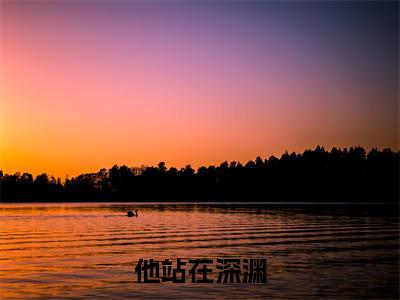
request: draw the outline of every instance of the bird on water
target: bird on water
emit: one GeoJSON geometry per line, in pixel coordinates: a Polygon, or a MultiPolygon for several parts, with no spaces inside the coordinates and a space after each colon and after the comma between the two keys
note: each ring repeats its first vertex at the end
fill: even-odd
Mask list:
{"type": "Polygon", "coordinates": [[[137,210],[136,208],[135,213],[131,211],[128,211],[127,214],[128,217],[135,217],[133,216],[138,217],[138,208],[137,210]]]}

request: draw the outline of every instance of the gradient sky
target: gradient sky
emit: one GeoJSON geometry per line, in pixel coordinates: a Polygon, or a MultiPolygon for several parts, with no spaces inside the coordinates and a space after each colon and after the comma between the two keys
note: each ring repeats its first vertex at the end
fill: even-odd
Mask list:
{"type": "Polygon", "coordinates": [[[245,162],[258,156],[280,155],[284,151],[301,151],[319,144],[328,148],[335,146],[391,147],[398,150],[398,2],[239,2],[212,2],[48,1],[1,1],[1,101],[0,105],[1,145],[0,168],[6,172],[27,171],[37,174],[43,172],[63,177],[110,167],[115,164],[126,164],[130,166],[152,165],[164,160],[169,166],[220,164],[223,160],[245,162]]]}

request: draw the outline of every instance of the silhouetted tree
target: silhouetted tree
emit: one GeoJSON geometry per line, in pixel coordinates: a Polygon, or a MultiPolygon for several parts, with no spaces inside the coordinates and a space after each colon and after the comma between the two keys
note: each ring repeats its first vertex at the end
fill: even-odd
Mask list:
{"type": "Polygon", "coordinates": [[[352,147],[348,149],[332,148],[330,152],[318,146],[313,150],[306,150],[301,154],[285,152],[280,159],[272,156],[265,160],[259,156],[243,165],[239,162],[233,161],[229,163],[225,161],[218,166],[201,166],[195,171],[189,164],[179,170],[173,167],[168,169],[164,161],[155,166],[130,167],[116,165],[109,169],[101,169],[96,173],[82,174],[73,178],[57,179],[44,173],[34,177],[28,173],[5,174],[0,170],[1,201],[148,201],[210,200],[227,201],[336,201],[353,201],[398,202],[399,196],[399,173],[400,153],[387,149],[380,150],[373,148],[368,154],[362,147],[352,147]]]}

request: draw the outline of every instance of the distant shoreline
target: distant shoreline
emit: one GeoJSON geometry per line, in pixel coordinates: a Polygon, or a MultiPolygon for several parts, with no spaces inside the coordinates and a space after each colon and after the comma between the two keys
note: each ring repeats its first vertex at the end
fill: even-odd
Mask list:
{"type": "Polygon", "coordinates": [[[109,169],[102,168],[96,173],[82,174],[73,178],[57,179],[44,173],[35,177],[28,173],[3,174],[0,170],[0,199],[4,202],[116,202],[115,199],[124,199],[137,202],[216,202],[231,203],[242,202],[246,198],[248,202],[311,203],[381,203],[399,203],[399,176],[400,152],[395,152],[390,149],[379,150],[374,147],[368,154],[362,147],[333,148],[329,152],[319,146],[312,150],[306,150],[302,153],[285,153],[279,158],[272,156],[267,159],[257,158],[244,164],[235,161],[222,163],[218,166],[199,167],[196,171],[189,165],[179,170],[173,167],[168,168],[163,161],[156,166],[146,166],[140,168],[116,165],[109,169]]]}

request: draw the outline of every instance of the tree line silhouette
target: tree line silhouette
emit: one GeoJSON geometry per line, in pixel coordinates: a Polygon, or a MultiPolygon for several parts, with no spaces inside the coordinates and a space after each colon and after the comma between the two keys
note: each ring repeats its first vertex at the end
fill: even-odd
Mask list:
{"type": "Polygon", "coordinates": [[[399,173],[400,153],[387,149],[379,151],[374,147],[368,154],[361,146],[341,149],[335,147],[328,151],[319,146],[312,150],[307,150],[300,154],[286,152],[279,158],[272,156],[267,159],[257,158],[244,164],[235,161],[222,163],[218,166],[199,167],[196,171],[189,165],[179,170],[173,167],[169,168],[162,161],[156,166],[132,167],[116,165],[109,169],[102,169],[95,173],[84,174],[65,180],[57,179],[44,173],[35,177],[28,173],[3,174],[0,170],[1,201],[5,202],[108,201],[275,201],[357,202],[399,202],[399,173]]]}

